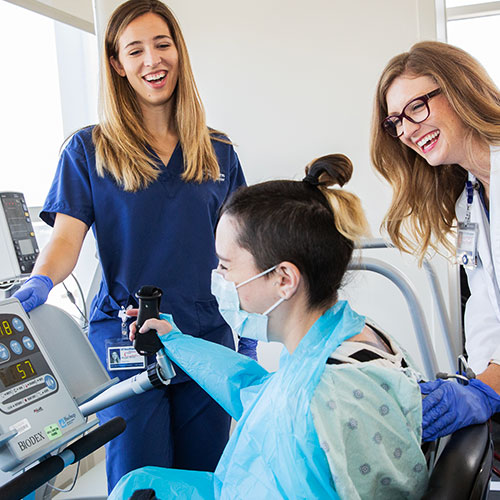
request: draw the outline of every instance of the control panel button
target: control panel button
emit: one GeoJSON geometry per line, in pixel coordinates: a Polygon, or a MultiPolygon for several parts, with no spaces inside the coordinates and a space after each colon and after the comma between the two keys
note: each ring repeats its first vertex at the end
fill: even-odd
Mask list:
{"type": "Polygon", "coordinates": [[[20,332],[24,331],[25,327],[24,323],[20,318],[16,317],[15,316],[12,320],[12,324],[15,329],[19,332],[20,332]]]}
{"type": "Polygon", "coordinates": [[[13,395],[14,395],[14,391],[12,389],[4,391],[0,395],[0,400],[2,401],[9,398],[13,395]]]}
{"type": "Polygon", "coordinates": [[[22,341],[27,350],[33,350],[35,346],[33,341],[30,337],[24,336],[22,339],[22,341]]]}
{"type": "Polygon", "coordinates": [[[20,355],[21,354],[23,350],[21,344],[18,342],[14,340],[13,339],[10,343],[10,347],[12,351],[16,354],[20,355]]]}
{"type": "Polygon", "coordinates": [[[8,349],[4,344],[0,344],[0,363],[2,363],[9,360],[10,358],[10,353],[8,349]]]}
{"type": "Polygon", "coordinates": [[[51,376],[50,375],[46,375],[44,380],[45,382],[45,383],[50,390],[54,390],[55,389],[57,384],[56,383],[55,379],[51,376]]]}

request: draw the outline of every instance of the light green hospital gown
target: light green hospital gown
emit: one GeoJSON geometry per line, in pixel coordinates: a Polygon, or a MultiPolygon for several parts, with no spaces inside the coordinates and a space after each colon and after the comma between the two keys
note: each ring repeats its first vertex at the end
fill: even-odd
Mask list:
{"type": "MultiPolygon", "coordinates": [[[[403,498],[420,499],[425,491],[428,479],[428,473],[425,459],[420,447],[421,439],[421,397],[414,370],[400,368],[401,353],[391,341],[391,346],[395,355],[385,354],[384,359],[365,362],[350,361],[345,364],[327,364],[310,403],[315,427],[322,447],[326,455],[335,485],[340,498],[348,500],[365,499],[382,499],[386,500],[403,498]]],[[[346,342],[337,349],[349,353],[349,345],[361,344],[357,342],[346,342]]],[[[383,352],[371,347],[371,351],[383,352]]],[[[344,358],[336,352],[336,358],[344,358]]]]}

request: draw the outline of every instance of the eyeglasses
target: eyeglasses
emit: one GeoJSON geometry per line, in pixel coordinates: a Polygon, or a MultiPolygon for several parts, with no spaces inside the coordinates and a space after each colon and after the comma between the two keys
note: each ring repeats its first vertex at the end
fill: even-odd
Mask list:
{"type": "Polygon", "coordinates": [[[414,99],[407,104],[399,115],[392,115],[385,118],[382,122],[382,128],[390,135],[395,138],[400,137],[403,133],[403,118],[405,118],[411,122],[417,124],[423,122],[429,117],[430,109],[428,103],[429,99],[437,95],[441,92],[440,87],[429,93],[414,99]]]}

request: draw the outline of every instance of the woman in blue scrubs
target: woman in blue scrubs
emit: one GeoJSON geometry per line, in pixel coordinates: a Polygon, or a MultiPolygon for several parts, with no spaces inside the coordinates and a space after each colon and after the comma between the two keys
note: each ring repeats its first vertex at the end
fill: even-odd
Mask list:
{"type": "MultiPolygon", "coordinates": [[[[89,338],[101,360],[113,376],[123,379],[138,373],[137,369],[112,370],[110,355],[118,349],[125,349],[122,337],[128,342],[126,319],[119,311],[138,304],[134,295],[142,285],[155,285],[163,290],[161,309],[173,311],[181,328],[190,334],[234,349],[232,332],[219,314],[216,302],[210,291],[210,272],[217,264],[214,245],[214,233],[218,210],[230,193],[246,183],[237,155],[225,136],[207,127],[203,108],[194,80],[184,39],[174,16],[163,3],[155,0],[133,0],[120,5],[112,15],[106,30],[99,125],[78,131],[71,139],[62,153],[54,180],[40,217],[54,228],[51,240],[39,256],[32,276],[16,295],[27,311],[44,302],[52,286],[64,280],[74,268],[86,233],[91,227],[96,238],[103,276],[99,291],[92,304],[89,331],[89,338]]],[[[127,420],[127,431],[109,444],[106,451],[108,482],[109,489],[127,472],[146,465],[213,471],[228,439],[230,418],[200,387],[181,372],[168,387],[152,391],[99,412],[101,423],[119,414],[127,420]]],[[[240,351],[255,357],[256,341],[240,341],[240,351]]]]}

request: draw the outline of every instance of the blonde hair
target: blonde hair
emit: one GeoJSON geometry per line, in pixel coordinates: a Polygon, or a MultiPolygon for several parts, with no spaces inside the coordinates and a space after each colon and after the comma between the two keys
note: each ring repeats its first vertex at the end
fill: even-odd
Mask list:
{"type": "Polygon", "coordinates": [[[364,213],[360,199],[354,194],[348,191],[341,189],[332,189],[333,186],[337,185],[341,187],[349,181],[352,175],[353,169],[352,163],[348,157],[342,154],[331,154],[313,160],[305,168],[306,176],[317,177],[318,183],[318,187],[328,202],[334,215],[335,226],[340,233],[346,238],[356,243],[362,238],[369,235],[369,226],[364,213]]]}
{"type": "Polygon", "coordinates": [[[134,91],[126,78],[120,77],[112,67],[110,61],[111,56],[118,59],[118,47],[119,39],[125,29],[134,19],[151,12],[161,17],[167,24],[178,52],[179,75],[177,85],[173,95],[175,112],[173,117],[175,129],[182,147],[185,168],[182,177],[184,181],[201,182],[208,179],[218,180],[220,174],[217,158],[211,142],[211,137],[224,143],[228,140],[217,136],[220,132],[209,130],[206,124],[205,112],[195,83],[185,42],[178,24],[172,12],[159,0],[129,0],[118,7],[113,13],[108,23],[105,35],[102,62],[100,88],[100,123],[93,129],[93,139],[96,150],[96,167],[99,175],[104,176],[107,171],[125,191],[136,191],[147,186],[159,176],[159,170],[154,164],[147,148],[152,143],[152,139],[144,127],[141,111],[134,91]]]}
{"type": "Polygon", "coordinates": [[[381,123],[388,113],[386,99],[387,91],[396,78],[405,75],[413,77],[426,76],[434,80],[451,107],[467,128],[466,149],[470,152],[473,139],[478,139],[490,144],[500,144],[500,92],[479,62],[461,49],[445,43],[428,41],[415,44],[410,50],[391,59],[382,73],[376,91],[371,132],[371,159],[374,166],[393,188],[392,202],[382,224],[396,247],[403,251],[415,254],[421,264],[429,248],[439,253],[441,244],[450,253],[454,253],[454,244],[448,239],[455,223],[455,204],[463,189],[468,173],[458,165],[443,165],[438,168],[431,166],[419,155],[400,141],[388,135],[382,128],[381,123]]]}

